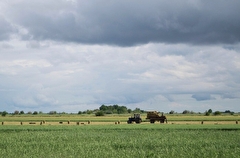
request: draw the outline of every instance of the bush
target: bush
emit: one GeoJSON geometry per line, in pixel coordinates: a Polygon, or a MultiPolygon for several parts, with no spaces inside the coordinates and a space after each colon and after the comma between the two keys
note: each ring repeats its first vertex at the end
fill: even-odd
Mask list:
{"type": "Polygon", "coordinates": [[[99,111],[95,113],[95,116],[104,116],[104,112],[103,111],[99,111]]]}

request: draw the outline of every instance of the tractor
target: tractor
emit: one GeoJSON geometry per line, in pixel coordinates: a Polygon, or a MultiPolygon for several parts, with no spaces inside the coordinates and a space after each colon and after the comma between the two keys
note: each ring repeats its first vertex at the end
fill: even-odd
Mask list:
{"type": "Polygon", "coordinates": [[[134,116],[129,117],[129,118],[127,122],[129,124],[133,123],[134,122],[138,124],[142,122],[142,118],[141,120],[140,114],[134,114],[134,116]]]}
{"type": "Polygon", "coordinates": [[[167,124],[167,120],[166,116],[163,115],[163,112],[161,116],[160,117],[159,112],[155,111],[150,111],[148,113],[147,111],[147,116],[146,120],[147,118],[150,122],[151,123],[155,123],[155,121],[159,121],[160,123],[164,123],[166,121],[167,124]]]}

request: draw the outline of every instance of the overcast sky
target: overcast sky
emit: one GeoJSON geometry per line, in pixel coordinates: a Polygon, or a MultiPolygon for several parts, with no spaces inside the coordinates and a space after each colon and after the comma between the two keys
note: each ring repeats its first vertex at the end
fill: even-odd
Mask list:
{"type": "Polygon", "coordinates": [[[16,110],[48,112],[54,110],[58,112],[75,112],[99,108],[102,104],[109,105],[118,104],[133,109],[137,107],[146,110],[155,110],[163,112],[188,110],[198,112],[203,112],[209,109],[223,111],[228,110],[240,112],[240,0],[213,0],[209,1],[203,0],[148,0],[123,0],[119,1],[109,0],[96,0],[92,1],[76,0],[0,0],[0,111],[14,112],[16,110]]]}

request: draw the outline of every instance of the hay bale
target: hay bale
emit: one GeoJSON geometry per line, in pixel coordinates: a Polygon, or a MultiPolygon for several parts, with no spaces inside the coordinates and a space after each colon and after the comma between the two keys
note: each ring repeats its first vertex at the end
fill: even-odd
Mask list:
{"type": "Polygon", "coordinates": [[[117,122],[114,123],[117,124],[117,122]]]}
{"type": "Polygon", "coordinates": [[[4,125],[4,122],[2,122],[2,125],[4,125]]]}
{"type": "Polygon", "coordinates": [[[36,124],[36,122],[29,122],[29,124],[36,124]]]}
{"type": "Polygon", "coordinates": [[[70,121],[66,122],[69,124],[70,124],[70,121]]]}
{"type": "Polygon", "coordinates": [[[236,124],[238,124],[238,121],[236,121],[236,124]]]}
{"type": "Polygon", "coordinates": [[[90,124],[90,120],[88,120],[88,124],[90,124]]]}
{"type": "Polygon", "coordinates": [[[120,124],[120,121],[118,121],[118,124],[120,124]]]}
{"type": "Polygon", "coordinates": [[[76,122],[76,125],[79,125],[79,122],[76,122]]]}
{"type": "Polygon", "coordinates": [[[205,122],[203,121],[200,123],[203,124],[205,122]]]}
{"type": "Polygon", "coordinates": [[[63,124],[62,120],[61,122],[60,120],[59,124],[63,124]]]}
{"type": "Polygon", "coordinates": [[[23,122],[20,122],[21,125],[23,125],[23,122]]]}

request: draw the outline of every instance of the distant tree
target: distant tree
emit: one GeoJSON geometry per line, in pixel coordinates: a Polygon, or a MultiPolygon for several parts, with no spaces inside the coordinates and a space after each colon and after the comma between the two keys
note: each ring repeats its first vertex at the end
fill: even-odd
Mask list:
{"type": "Polygon", "coordinates": [[[27,114],[32,114],[32,112],[30,111],[28,111],[27,114]]]}
{"type": "Polygon", "coordinates": [[[210,116],[211,113],[207,111],[205,112],[205,116],[210,116]]]}
{"type": "Polygon", "coordinates": [[[24,114],[24,111],[20,111],[20,114],[24,114]]]}
{"type": "Polygon", "coordinates": [[[141,113],[141,109],[140,108],[136,108],[132,111],[135,113],[141,113]]]}
{"type": "Polygon", "coordinates": [[[14,112],[14,115],[18,115],[19,113],[18,109],[17,111],[16,109],[14,112]]]}
{"type": "Polygon", "coordinates": [[[221,115],[221,112],[220,111],[216,111],[215,110],[214,115],[221,115]]]}
{"type": "Polygon", "coordinates": [[[175,113],[172,109],[169,113],[170,114],[174,114],[175,113]]]}
{"type": "Polygon", "coordinates": [[[50,111],[49,113],[50,115],[57,114],[57,112],[55,111],[50,111]]]}
{"type": "Polygon", "coordinates": [[[88,114],[92,114],[93,112],[93,110],[87,110],[86,113],[88,114]]]}
{"type": "Polygon", "coordinates": [[[104,112],[100,110],[101,111],[97,111],[95,114],[95,116],[104,116],[104,112]]]}
{"type": "Polygon", "coordinates": [[[4,117],[9,113],[5,111],[3,111],[1,115],[4,117]]]}
{"type": "Polygon", "coordinates": [[[78,114],[82,114],[83,112],[82,111],[78,111],[78,114]]]}
{"type": "Polygon", "coordinates": [[[43,112],[41,111],[38,112],[39,114],[43,114],[43,112]]]}
{"type": "Polygon", "coordinates": [[[191,112],[189,110],[185,110],[181,113],[184,114],[189,114],[191,112]]]}
{"type": "Polygon", "coordinates": [[[38,113],[39,112],[35,111],[34,110],[33,115],[37,115],[38,113]]]}
{"type": "Polygon", "coordinates": [[[107,111],[108,109],[108,107],[107,106],[103,104],[103,106],[102,104],[99,108],[99,110],[103,111],[107,111]]]}
{"type": "Polygon", "coordinates": [[[212,113],[212,109],[209,109],[207,112],[211,114],[212,113]]]}
{"type": "Polygon", "coordinates": [[[127,113],[132,113],[132,110],[130,109],[126,110],[129,112],[127,113]]]}
{"type": "Polygon", "coordinates": [[[129,113],[129,108],[128,110],[126,106],[120,106],[116,104],[115,105],[111,105],[107,106],[103,104],[103,106],[102,104],[99,108],[99,110],[104,112],[106,114],[110,114],[114,113],[119,114],[129,113]]]}

